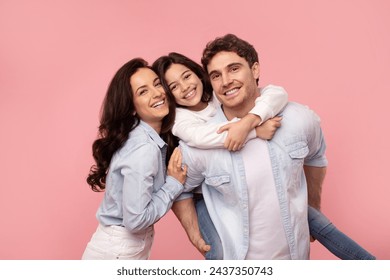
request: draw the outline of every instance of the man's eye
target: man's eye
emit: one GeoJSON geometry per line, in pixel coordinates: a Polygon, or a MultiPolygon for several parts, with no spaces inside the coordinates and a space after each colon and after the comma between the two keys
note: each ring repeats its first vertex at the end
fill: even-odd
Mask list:
{"type": "Polygon", "coordinates": [[[219,78],[221,76],[218,74],[213,74],[211,77],[212,80],[215,80],[219,78]]]}

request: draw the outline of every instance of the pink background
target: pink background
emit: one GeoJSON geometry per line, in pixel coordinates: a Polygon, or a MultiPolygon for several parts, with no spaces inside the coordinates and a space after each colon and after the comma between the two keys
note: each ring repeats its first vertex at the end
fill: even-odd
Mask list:
{"type": "MultiPolygon", "coordinates": [[[[390,259],[389,184],[386,175],[388,171],[390,134],[387,114],[390,70],[390,2],[385,0],[314,1],[310,0],[286,1],[234,0],[203,1],[128,1],[76,0],[58,1],[0,0],[0,125],[1,129],[0,146],[1,193],[0,198],[0,259],[79,259],[97,224],[95,213],[103,195],[91,192],[84,180],[92,163],[91,146],[97,131],[99,111],[108,83],[116,70],[130,58],[141,56],[151,62],[159,56],[171,51],[183,52],[198,61],[206,43],[216,37],[231,32],[251,42],[259,52],[262,70],[261,85],[271,83],[284,86],[288,92],[291,100],[307,104],[321,116],[328,147],[329,168],[323,191],[323,210],[334,223],[380,259],[390,259]]],[[[184,232],[171,212],[156,224],[156,237],[152,254],[152,259],[202,259],[188,241],[184,232]]],[[[335,259],[320,245],[316,243],[312,246],[312,259],[335,259]]]]}

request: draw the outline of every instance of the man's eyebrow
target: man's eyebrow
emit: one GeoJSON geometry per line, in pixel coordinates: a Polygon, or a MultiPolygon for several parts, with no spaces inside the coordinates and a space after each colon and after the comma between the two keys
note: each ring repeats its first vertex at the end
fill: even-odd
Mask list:
{"type": "Polygon", "coordinates": [[[233,66],[240,65],[240,66],[243,65],[242,63],[238,62],[234,62],[226,66],[228,68],[233,66]]]}
{"type": "Polygon", "coordinates": [[[220,73],[220,71],[214,70],[213,70],[207,74],[210,76],[215,73],[220,73]]]}
{"type": "MultiPolygon", "coordinates": [[[[224,67],[225,68],[229,68],[235,66],[241,66],[244,64],[240,62],[234,62],[232,63],[231,63],[224,67]]],[[[209,77],[210,76],[215,73],[219,73],[221,72],[217,70],[213,70],[209,73],[209,77]]]]}

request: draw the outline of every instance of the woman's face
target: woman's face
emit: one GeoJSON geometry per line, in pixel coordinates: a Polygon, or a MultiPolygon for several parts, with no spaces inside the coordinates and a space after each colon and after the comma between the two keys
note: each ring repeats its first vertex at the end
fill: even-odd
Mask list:
{"type": "Polygon", "coordinates": [[[130,83],[133,93],[133,100],[136,112],[140,119],[147,123],[157,131],[160,132],[162,120],[169,112],[169,104],[162,86],[158,77],[155,72],[148,68],[141,68],[131,76],[130,83]]]}
{"type": "Polygon", "coordinates": [[[204,104],[201,100],[203,92],[203,85],[200,79],[195,73],[185,66],[181,64],[172,64],[168,69],[165,74],[165,78],[170,89],[175,98],[176,103],[182,106],[186,107],[191,110],[198,111],[204,108],[204,104]]]}

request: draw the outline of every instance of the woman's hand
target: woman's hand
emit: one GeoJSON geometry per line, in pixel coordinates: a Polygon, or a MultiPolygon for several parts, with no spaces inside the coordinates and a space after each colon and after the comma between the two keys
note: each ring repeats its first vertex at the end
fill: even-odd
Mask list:
{"type": "Polygon", "coordinates": [[[182,166],[182,156],[181,152],[179,148],[175,148],[175,149],[172,154],[169,161],[167,171],[167,175],[174,177],[177,180],[182,184],[184,185],[186,179],[187,171],[187,166],[185,165],[182,166]]]}

